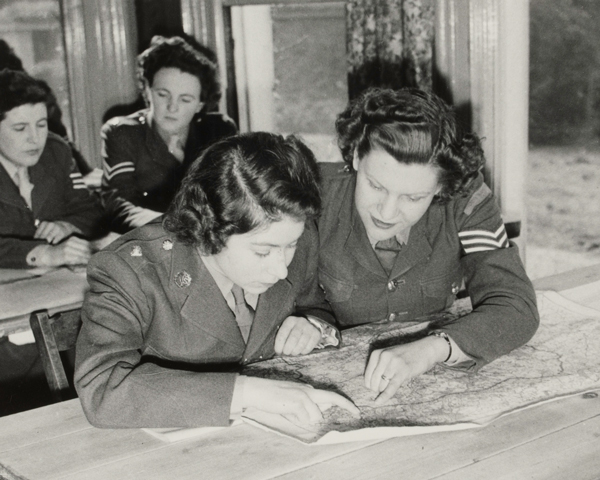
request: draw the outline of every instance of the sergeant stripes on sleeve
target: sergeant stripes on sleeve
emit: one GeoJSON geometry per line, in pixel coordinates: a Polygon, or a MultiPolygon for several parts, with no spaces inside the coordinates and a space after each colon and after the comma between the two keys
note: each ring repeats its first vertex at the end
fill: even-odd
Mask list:
{"type": "Polygon", "coordinates": [[[83,177],[81,173],[77,172],[74,172],[70,174],[71,182],[72,180],[73,189],[85,189],[87,188],[83,179],[83,177]]]}
{"type": "Polygon", "coordinates": [[[493,232],[482,230],[472,230],[460,232],[458,234],[463,248],[466,254],[468,254],[482,251],[486,251],[509,247],[508,237],[503,223],[495,232],[493,232]]]}
{"type": "Polygon", "coordinates": [[[128,161],[117,164],[111,167],[106,161],[103,161],[103,171],[105,179],[108,181],[112,180],[114,177],[120,174],[130,172],[135,172],[135,166],[133,162],[128,161]]]}

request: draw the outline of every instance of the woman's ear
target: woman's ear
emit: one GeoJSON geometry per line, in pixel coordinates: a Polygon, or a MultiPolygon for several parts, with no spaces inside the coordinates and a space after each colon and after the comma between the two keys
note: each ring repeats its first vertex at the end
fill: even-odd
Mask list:
{"type": "Polygon", "coordinates": [[[146,106],[150,106],[151,98],[151,90],[150,85],[147,80],[144,80],[144,85],[142,93],[144,99],[146,104],[146,106]]]}
{"type": "Polygon", "coordinates": [[[355,171],[358,171],[358,167],[360,160],[358,156],[357,152],[355,149],[353,156],[352,166],[355,171]]]}

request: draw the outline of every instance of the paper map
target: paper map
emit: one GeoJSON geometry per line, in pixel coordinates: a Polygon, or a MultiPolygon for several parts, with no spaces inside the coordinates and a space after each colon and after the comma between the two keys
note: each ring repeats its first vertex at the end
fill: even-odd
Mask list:
{"type": "MultiPolygon", "coordinates": [[[[281,357],[249,366],[243,373],[248,375],[305,382],[315,387],[336,391],[351,399],[361,411],[361,419],[355,419],[337,406],[324,413],[324,422],[310,427],[295,425],[281,416],[256,412],[247,418],[250,422],[307,443],[332,443],[475,427],[483,425],[502,415],[543,402],[569,395],[600,389],[600,311],[578,305],[553,292],[539,292],[537,297],[541,323],[537,334],[524,346],[482,368],[477,374],[470,374],[439,366],[403,386],[386,406],[374,407],[375,394],[364,387],[363,374],[370,350],[400,343],[416,335],[427,324],[372,324],[343,331],[344,346],[338,350],[329,350],[300,357],[281,357]]],[[[447,316],[467,313],[469,305],[459,302],[447,316]]]]}

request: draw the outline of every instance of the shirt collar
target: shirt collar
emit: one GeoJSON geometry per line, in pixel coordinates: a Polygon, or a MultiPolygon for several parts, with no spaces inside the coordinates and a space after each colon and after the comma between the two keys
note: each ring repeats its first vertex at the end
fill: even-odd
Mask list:
{"type": "Polygon", "coordinates": [[[19,170],[20,167],[5,159],[4,157],[0,156],[0,163],[4,168],[11,179],[12,180],[14,181],[16,175],[19,170]]]}
{"type": "MultiPolygon", "coordinates": [[[[231,310],[235,312],[235,300],[231,291],[234,284],[229,278],[224,275],[218,267],[212,255],[204,255],[200,254],[201,259],[226,301],[231,310]]],[[[254,309],[256,309],[259,295],[244,291],[244,296],[247,303],[254,309]]]]}

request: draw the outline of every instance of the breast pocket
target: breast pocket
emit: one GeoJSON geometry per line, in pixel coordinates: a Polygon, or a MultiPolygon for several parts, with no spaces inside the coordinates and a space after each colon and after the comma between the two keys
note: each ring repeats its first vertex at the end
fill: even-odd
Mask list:
{"type": "Polygon", "coordinates": [[[426,314],[444,310],[450,307],[454,301],[459,290],[461,280],[456,275],[446,274],[422,279],[420,283],[423,302],[423,313],[426,314]]]}
{"type": "Polygon", "coordinates": [[[319,279],[321,288],[323,289],[327,300],[332,303],[336,303],[347,302],[351,297],[354,288],[354,284],[337,279],[321,269],[319,269],[319,279]]]}

